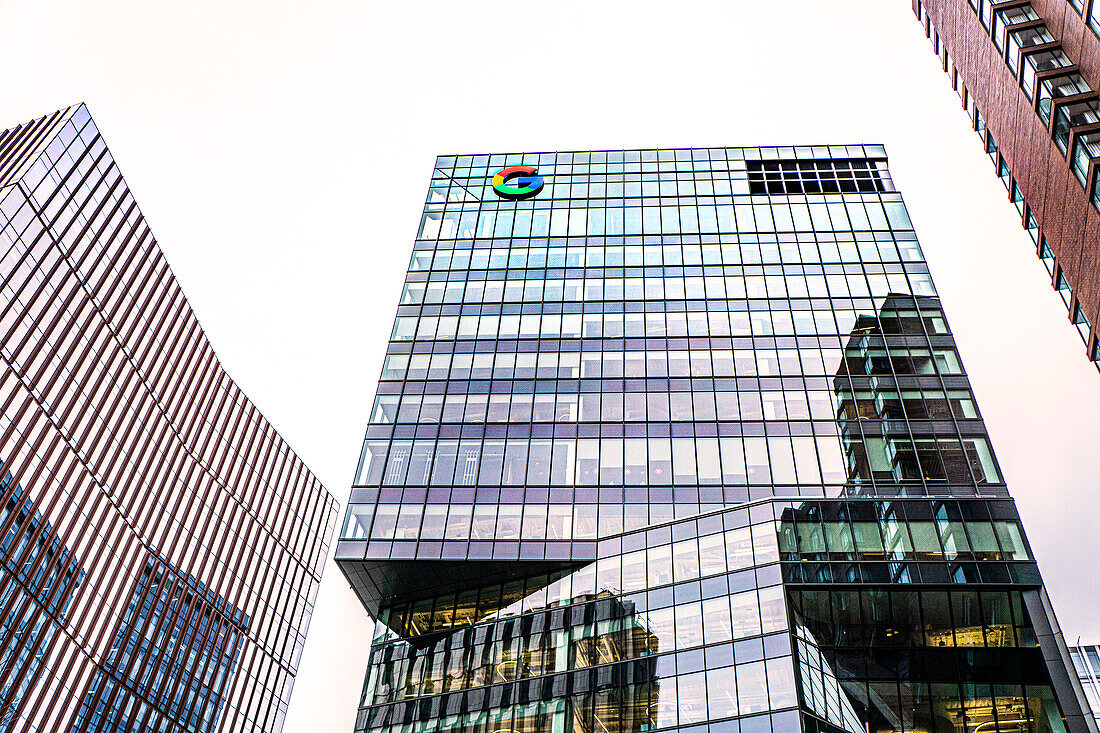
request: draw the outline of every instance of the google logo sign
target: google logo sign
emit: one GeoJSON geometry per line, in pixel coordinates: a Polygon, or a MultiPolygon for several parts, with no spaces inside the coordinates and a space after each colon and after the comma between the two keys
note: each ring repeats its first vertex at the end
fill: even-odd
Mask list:
{"type": "Polygon", "coordinates": [[[538,175],[536,167],[524,166],[513,166],[498,171],[493,178],[493,188],[499,197],[511,200],[521,200],[534,196],[542,190],[544,183],[543,177],[538,175]],[[517,185],[506,185],[512,183],[517,185]]]}

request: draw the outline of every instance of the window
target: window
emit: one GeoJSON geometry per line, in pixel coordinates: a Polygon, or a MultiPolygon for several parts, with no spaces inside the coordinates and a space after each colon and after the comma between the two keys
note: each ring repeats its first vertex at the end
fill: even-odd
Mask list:
{"type": "Polygon", "coordinates": [[[1046,236],[1040,236],[1040,257],[1052,277],[1055,266],[1055,257],[1045,237],[1046,236]]]}
{"type": "Polygon", "coordinates": [[[1068,151],[1071,128],[1100,122],[1100,101],[1094,100],[1089,100],[1082,102],[1067,104],[1058,108],[1055,117],[1053,134],[1055,143],[1064,156],[1068,151]]]}
{"type": "Polygon", "coordinates": [[[1093,159],[1100,158],[1100,131],[1094,131],[1078,135],[1074,147],[1074,152],[1072,160],[1072,165],[1075,175],[1083,186],[1087,187],[1090,163],[1093,159]]]}
{"type": "Polygon", "coordinates": [[[1068,309],[1072,299],[1072,290],[1069,283],[1062,270],[1059,267],[1055,283],[1055,288],[1065,303],[1068,309]]]}
{"type": "Polygon", "coordinates": [[[992,8],[992,2],[983,2],[979,9],[979,18],[982,25],[988,32],[991,26],[992,8]]]}
{"type": "Polygon", "coordinates": [[[1034,46],[1053,43],[1055,39],[1045,26],[1040,26],[1013,31],[1008,34],[1006,54],[1006,62],[1015,77],[1019,75],[1018,67],[1021,50],[1034,46]]]}
{"type": "Polygon", "coordinates": [[[1025,204],[1024,198],[1020,189],[1016,182],[1013,181],[1010,188],[1011,200],[1018,210],[1023,216],[1025,204]]]}
{"type": "Polygon", "coordinates": [[[1086,345],[1089,343],[1090,328],[1090,324],[1079,302],[1074,307],[1073,322],[1086,345]]]}
{"type": "Polygon", "coordinates": [[[750,194],[761,194],[864,193],[883,192],[889,190],[875,161],[838,159],[832,160],[815,160],[747,161],[750,194]]]}
{"type": "Polygon", "coordinates": [[[1039,85],[1037,111],[1044,124],[1049,127],[1053,101],[1060,98],[1080,94],[1087,93],[1092,91],[1081,75],[1076,72],[1044,79],[1039,85]]]}
{"type": "Polygon", "coordinates": [[[1021,77],[1021,86],[1029,100],[1034,100],[1037,73],[1068,67],[1073,64],[1061,49],[1052,50],[1026,54],[1023,59],[1023,65],[1021,77]]]}
{"type": "Polygon", "coordinates": [[[1084,0],[1068,0],[1069,4],[1075,9],[1078,14],[1080,14],[1083,12],[1084,4],[1084,0]]]}
{"type": "Polygon", "coordinates": [[[1026,215],[1025,222],[1025,228],[1028,233],[1035,242],[1038,243],[1039,229],[1039,224],[1033,212],[1029,208],[1026,215]]]}
{"type": "Polygon", "coordinates": [[[1007,30],[1012,26],[1040,19],[1039,15],[1028,5],[994,11],[991,35],[995,45],[1000,52],[1005,53],[1007,30]]]}
{"type": "Polygon", "coordinates": [[[1091,4],[1088,14],[1087,21],[1088,24],[1095,32],[1100,33],[1100,3],[1094,0],[1091,4]]]}

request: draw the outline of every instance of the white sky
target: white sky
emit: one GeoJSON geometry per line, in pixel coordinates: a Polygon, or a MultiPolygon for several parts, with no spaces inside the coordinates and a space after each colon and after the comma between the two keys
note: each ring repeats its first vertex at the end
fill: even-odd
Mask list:
{"type": "MultiPolygon", "coordinates": [[[[1067,637],[1100,641],[1099,594],[1092,565],[1100,550],[1093,496],[1100,473],[1100,382],[998,180],[905,0],[733,0],[681,3],[605,2],[406,2],[246,0],[182,2],[0,0],[0,129],[85,100],[224,365],[341,503],[345,502],[434,158],[436,154],[536,150],[876,142],[886,143],[894,179],[906,200],[993,440],[1067,637]]],[[[336,568],[328,565],[285,729],[289,733],[351,731],[369,642],[366,616],[336,568]]]]}

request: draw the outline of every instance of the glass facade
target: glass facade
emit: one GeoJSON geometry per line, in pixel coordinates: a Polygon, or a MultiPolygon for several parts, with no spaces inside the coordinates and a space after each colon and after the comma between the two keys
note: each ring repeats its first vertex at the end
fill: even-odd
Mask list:
{"type": "Polygon", "coordinates": [[[46,650],[59,625],[64,622],[73,593],[83,580],[84,574],[67,548],[63,547],[52,526],[45,522],[40,512],[33,510],[22,487],[13,484],[14,477],[0,461],[0,491],[8,498],[0,515],[0,526],[8,527],[0,546],[4,559],[0,571],[0,608],[27,608],[29,613],[6,613],[0,620],[0,638],[4,639],[0,653],[0,669],[8,671],[0,695],[5,707],[0,714],[0,733],[16,730],[16,712],[30,684],[39,674],[46,650]]]}
{"type": "Polygon", "coordinates": [[[337,550],[338,564],[377,623],[355,731],[386,733],[595,733],[681,729],[699,733],[818,731],[1077,731],[1084,702],[1069,688],[1069,660],[903,203],[895,191],[881,146],[779,147],[443,156],[436,162],[337,550]],[[523,199],[502,198],[492,188],[494,174],[514,165],[535,168],[545,185],[523,199]]]}
{"type": "Polygon", "coordinates": [[[205,733],[215,730],[222,708],[224,691],[231,685],[236,665],[240,635],[248,630],[249,618],[206,589],[194,577],[181,574],[161,557],[148,559],[103,667],[95,672],[73,729],[124,732],[149,715],[150,708],[172,709],[186,730],[205,733]],[[189,653],[171,658],[166,665],[157,661],[157,649],[188,649],[189,653]],[[188,608],[186,613],[174,612],[179,608],[188,608]]]}
{"type": "Polygon", "coordinates": [[[1071,658],[1085,695],[1100,724],[1100,648],[1096,645],[1081,645],[1070,648],[1071,658]]]}
{"type": "Polygon", "coordinates": [[[0,731],[50,733],[278,731],[281,727],[336,515],[335,501],[222,369],[86,108],[79,105],[0,133],[0,522],[0,731]]]}

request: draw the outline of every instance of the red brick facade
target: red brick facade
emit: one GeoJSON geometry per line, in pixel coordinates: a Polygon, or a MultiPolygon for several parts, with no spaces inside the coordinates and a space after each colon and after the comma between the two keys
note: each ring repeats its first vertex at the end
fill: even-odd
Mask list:
{"type": "MultiPolygon", "coordinates": [[[[979,112],[1025,201],[1021,222],[1027,227],[1029,211],[1038,225],[1038,231],[1030,231],[1038,243],[1045,239],[1055,257],[1054,273],[1063,272],[1073,292],[1069,315],[1071,319],[1077,302],[1091,325],[1087,340],[1089,353],[1094,356],[1100,312],[1100,213],[1090,200],[1091,188],[1083,187],[1024,91],[968,0],[913,0],[913,7],[949,74],[956,68],[959,93],[976,126],[979,112]]],[[[1030,4],[1045,25],[1075,66],[1060,71],[1078,71],[1093,90],[1100,88],[1100,39],[1066,0],[1031,0],[1030,4]]],[[[992,11],[1023,6],[1029,3],[1013,1],[992,4],[992,11]]],[[[1024,49],[1022,55],[1058,46],[1049,44],[1024,49]]]]}

